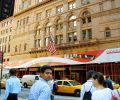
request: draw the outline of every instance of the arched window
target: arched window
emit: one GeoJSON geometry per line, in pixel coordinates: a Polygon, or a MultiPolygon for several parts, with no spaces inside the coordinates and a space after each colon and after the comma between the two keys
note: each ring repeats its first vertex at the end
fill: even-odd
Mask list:
{"type": "Polygon", "coordinates": [[[91,14],[87,11],[85,11],[82,15],[82,20],[83,24],[86,24],[91,22],[91,14]]]}
{"type": "Polygon", "coordinates": [[[108,27],[106,28],[105,29],[105,36],[106,38],[111,37],[111,32],[109,27],[108,27]]]}
{"type": "Polygon", "coordinates": [[[42,30],[40,25],[39,27],[38,25],[36,35],[41,35],[42,34],[42,30]]]}
{"type": "Polygon", "coordinates": [[[56,27],[56,32],[62,32],[63,30],[63,24],[62,20],[58,19],[60,20],[57,20],[56,27]]]}
{"type": "Polygon", "coordinates": [[[76,16],[73,16],[73,15],[69,17],[68,24],[69,30],[76,29],[77,24],[76,20],[76,16]]]}
{"type": "Polygon", "coordinates": [[[62,34],[63,30],[63,21],[60,19],[58,19],[56,23],[56,31],[55,40],[55,44],[59,44],[63,43],[63,32],[62,34]]]}
{"type": "Polygon", "coordinates": [[[47,23],[45,29],[45,33],[46,35],[51,33],[52,32],[52,28],[51,23],[47,23]]]}

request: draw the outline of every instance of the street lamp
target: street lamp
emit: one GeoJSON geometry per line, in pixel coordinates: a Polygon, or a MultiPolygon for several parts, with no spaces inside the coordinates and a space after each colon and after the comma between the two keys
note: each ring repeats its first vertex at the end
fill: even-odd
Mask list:
{"type": "Polygon", "coordinates": [[[1,74],[0,81],[0,96],[1,94],[1,86],[2,76],[3,64],[3,54],[4,54],[2,49],[2,45],[1,44],[0,56],[0,62],[1,68],[1,72],[0,76],[1,74]]]}

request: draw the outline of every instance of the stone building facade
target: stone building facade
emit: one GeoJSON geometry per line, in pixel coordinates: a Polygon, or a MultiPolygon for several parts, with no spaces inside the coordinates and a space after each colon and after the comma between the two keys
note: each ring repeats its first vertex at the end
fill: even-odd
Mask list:
{"type": "Polygon", "coordinates": [[[81,52],[85,51],[102,49],[111,48],[116,48],[120,47],[120,0],[15,0],[14,11],[14,15],[11,17],[4,20],[0,22],[0,43],[3,48],[5,54],[4,57],[4,61],[13,61],[34,58],[51,56],[51,55],[46,49],[46,48],[48,44],[48,39],[51,33],[54,39],[57,51],[54,56],[58,56],[63,57],[66,52],[81,52]],[[5,42],[5,37],[10,38],[10,41],[5,42]],[[12,22],[8,25],[5,23],[12,20],[12,22]],[[13,30],[8,32],[7,32],[7,29],[13,30]]]}

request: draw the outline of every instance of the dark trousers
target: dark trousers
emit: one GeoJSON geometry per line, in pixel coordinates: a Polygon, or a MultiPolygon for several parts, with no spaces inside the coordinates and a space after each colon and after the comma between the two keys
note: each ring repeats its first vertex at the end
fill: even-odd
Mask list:
{"type": "Polygon", "coordinates": [[[54,100],[54,96],[52,94],[51,96],[51,100],[54,100]]]}
{"type": "Polygon", "coordinates": [[[15,93],[9,93],[9,95],[7,99],[8,100],[18,100],[18,95],[15,93]]]}
{"type": "Polygon", "coordinates": [[[53,90],[52,93],[53,95],[51,95],[51,100],[54,100],[54,93],[55,94],[53,90]]]}

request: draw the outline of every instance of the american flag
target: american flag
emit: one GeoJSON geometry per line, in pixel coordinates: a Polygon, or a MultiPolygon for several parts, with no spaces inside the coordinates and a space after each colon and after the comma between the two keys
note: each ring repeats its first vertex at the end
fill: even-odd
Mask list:
{"type": "Polygon", "coordinates": [[[48,39],[48,44],[47,49],[50,53],[54,54],[56,51],[55,43],[54,43],[51,33],[48,39]]]}

